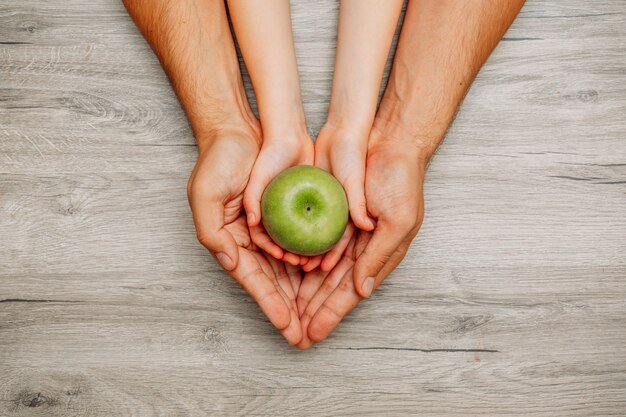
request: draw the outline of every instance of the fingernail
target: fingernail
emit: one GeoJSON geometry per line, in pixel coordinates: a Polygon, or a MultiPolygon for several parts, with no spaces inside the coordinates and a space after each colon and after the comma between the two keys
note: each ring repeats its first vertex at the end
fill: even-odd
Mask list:
{"type": "Polygon", "coordinates": [[[251,212],[247,214],[247,217],[248,225],[253,225],[255,222],[255,214],[251,212]]]}
{"type": "Polygon", "coordinates": [[[373,290],[375,279],[374,277],[369,277],[363,282],[362,287],[362,292],[364,296],[366,298],[370,296],[373,290]]]}
{"type": "Polygon", "coordinates": [[[216,257],[221,266],[225,269],[229,271],[231,271],[235,266],[233,261],[229,256],[222,252],[216,254],[216,257]]]}
{"type": "Polygon", "coordinates": [[[372,220],[373,219],[367,218],[367,221],[370,225],[372,230],[376,227],[376,223],[372,220]]]}

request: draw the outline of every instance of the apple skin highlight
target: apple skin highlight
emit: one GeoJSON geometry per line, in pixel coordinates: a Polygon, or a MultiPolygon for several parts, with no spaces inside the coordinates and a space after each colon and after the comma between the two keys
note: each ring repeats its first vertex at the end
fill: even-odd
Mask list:
{"type": "Polygon", "coordinates": [[[311,256],[323,254],[332,248],[340,239],[346,229],[349,217],[348,202],[345,191],[337,179],[329,173],[317,167],[303,165],[288,168],[273,179],[264,191],[261,201],[262,222],[267,232],[274,242],[287,251],[300,255],[311,256]]]}

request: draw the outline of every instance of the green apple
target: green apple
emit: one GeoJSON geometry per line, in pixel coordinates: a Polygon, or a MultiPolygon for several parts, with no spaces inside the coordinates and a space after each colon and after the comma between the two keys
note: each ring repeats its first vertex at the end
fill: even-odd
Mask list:
{"type": "Polygon", "coordinates": [[[339,240],[345,231],[349,217],[348,202],[344,189],[337,179],[329,173],[319,168],[304,165],[288,168],[273,179],[264,191],[261,201],[262,222],[270,237],[281,247],[287,251],[301,255],[312,256],[321,254],[331,249],[339,240]]]}

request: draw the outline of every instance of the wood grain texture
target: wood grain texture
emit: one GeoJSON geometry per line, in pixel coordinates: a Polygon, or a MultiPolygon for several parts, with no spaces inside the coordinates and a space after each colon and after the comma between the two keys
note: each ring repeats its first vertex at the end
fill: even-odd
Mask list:
{"type": "MultiPolygon", "coordinates": [[[[196,153],[192,134],[159,64],[118,1],[112,0],[0,0],[0,416],[145,416],[268,415],[575,416],[626,416],[626,6],[622,0],[529,1],[478,77],[427,174],[425,222],[406,259],[373,297],[353,312],[328,340],[303,353],[286,346],[249,297],[222,272],[197,242],[184,190],[196,153]]],[[[336,34],[337,1],[293,1],[293,22],[307,118],[314,136],[324,122],[329,99],[336,34]]]]}

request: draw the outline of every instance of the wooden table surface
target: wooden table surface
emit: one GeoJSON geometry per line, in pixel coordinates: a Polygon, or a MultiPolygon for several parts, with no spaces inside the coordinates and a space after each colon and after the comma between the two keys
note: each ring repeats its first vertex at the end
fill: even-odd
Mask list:
{"type": "MultiPolygon", "coordinates": [[[[0,0],[0,416],[179,416],[244,415],[248,416],[413,415],[626,416],[626,2],[622,0],[529,1],[478,77],[429,170],[426,183],[426,220],[404,261],[368,302],[362,303],[326,341],[303,353],[287,345],[254,303],[217,265],[197,242],[184,188],[196,155],[193,136],[159,63],[117,0],[0,0]]],[[[293,1],[293,19],[307,117],[313,136],[321,128],[327,110],[334,55],[337,0],[293,1]]]]}

